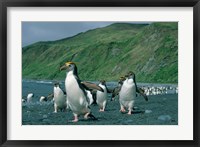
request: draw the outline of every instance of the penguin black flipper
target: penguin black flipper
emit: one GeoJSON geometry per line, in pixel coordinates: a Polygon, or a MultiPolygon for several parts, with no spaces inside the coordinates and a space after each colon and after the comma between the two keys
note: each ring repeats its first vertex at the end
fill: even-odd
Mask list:
{"type": "MultiPolygon", "coordinates": [[[[80,90],[81,88],[86,98],[86,100],[89,104],[90,102],[90,100],[87,95],[86,90],[92,91],[92,89],[87,87],[85,84],[82,84],[86,82],[82,82],[76,75],[75,77],[80,88],[80,90]]],[[[89,83],[88,81],[87,83],[89,83]]],[[[93,83],[92,82],[92,84],[93,84],[93,83]]],[[[100,88],[101,88],[101,87],[100,86],[100,88]]]]}
{"type": "Polygon", "coordinates": [[[98,90],[99,91],[104,92],[104,90],[99,86],[95,84],[90,82],[82,81],[81,83],[83,86],[84,87],[88,90],[90,90],[90,91],[94,89],[98,90]]]}
{"type": "Polygon", "coordinates": [[[112,90],[110,89],[106,86],[107,93],[112,93],[112,90]]]}
{"type": "Polygon", "coordinates": [[[118,95],[121,89],[121,87],[115,87],[112,92],[112,97],[114,97],[118,95]]]}
{"type": "Polygon", "coordinates": [[[148,101],[148,97],[147,97],[142,88],[138,87],[137,86],[136,92],[140,93],[144,98],[147,102],[148,101]]]}
{"type": "Polygon", "coordinates": [[[52,93],[48,95],[47,98],[49,100],[53,99],[54,95],[54,93],[52,93]]]}
{"type": "Polygon", "coordinates": [[[142,88],[139,88],[136,83],[136,77],[135,75],[134,82],[136,86],[136,92],[137,92],[143,96],[146,101],[148,101],[148,98],[145,94],[142,88]]]}

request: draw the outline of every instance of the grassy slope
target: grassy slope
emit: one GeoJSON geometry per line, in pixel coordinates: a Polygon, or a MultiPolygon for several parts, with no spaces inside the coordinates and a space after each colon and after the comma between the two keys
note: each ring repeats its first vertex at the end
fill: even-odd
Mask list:
{"type": "Polygon", "coordinates": [[[65,72],[59,72],[59,66],[71,58],[72,54],[77,53],[73,61],[77,63],[80,78],[86,80],[97,80],[101,79],[112,80],[116,80],[125,73],[130,70],[134,71],[137,76],[137,81],[144,82],[154,82],[177,83],[178,77],[178,32],[177,23],[154,23],[149,25],[123,24],[114,24],[104,28],[100,28],[81,33],[73,37],[51,42],[39,42],[23,48],[23,78],[40,79],[64,79],[65,75],[65,72]]]}

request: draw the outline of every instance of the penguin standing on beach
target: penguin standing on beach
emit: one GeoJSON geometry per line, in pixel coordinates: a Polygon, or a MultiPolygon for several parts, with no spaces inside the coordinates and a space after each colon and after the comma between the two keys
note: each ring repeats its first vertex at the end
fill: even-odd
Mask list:
{"type": "Polygon", "coordinates": [[[72,111],[74,116],[74,120],[71,122],[77,122],[78,120],[78,116],[80,115],[84,115],[84,119],[85,117],[86,119],[89,117],[93,119],[97,119],[91,114],[91,111],[89,107],[89,101],[88,103],[87,98],[88,100],[86,90],[96,89],[102,91],[104,90],[100,87],[92,83],[86,82],[81,82],[79,78],[76,64],[73,62],[66,62],[60,69],[60,70],[64,70],[68,71],[66,73],[65,86],[68,100],[69,106],[72,111]]]}
{"type": "Polygon", "coordinates": [[[125,77],[126,77],[126,79],[123,83],[123,84],[119,93],[120,110],[120,112],[125,112],[127,108],[128,110],[128,114],[131,115],[131,113],[133,110],[134,105],[136,96],[136,90],[135,75],[134,73],[130,71],[125,77]]]}
{"type": "Polygon", "coordinates": [[[27,102],[30,103],[31,103],[34,96],[34,94],[33,93],[29,93],[27,96],[27,102]]]}
{"type": "Polygon", "coordinates": [[[59,83],[55,83],[54,86],[54,113],[57,113],[58,109],[60,109],[64,111],[66,110],[67,106],[67,101],[66,96],[60,87],[59,83]]]}
{"type": "Polygon", "coordinates": [[[47,97],[43,96],[41,96],[39,100],[41,102],[46,102],[48,100],[47,97]]]}
{"type": "Polygon", "coordinates": [[[89,100],[89,105],[91,105],[94,101],[91,91],[87,90],[86,89],[87,96],[89,100]]]}
{"type": "Polygon", "coordinates": [[[106,108],[108,93],[107,95],[108,89],[107,91],[106,81],[105,80],[101,80],[99,85],[104,91],[105,92],[97,91],[96,97],[96,101],[98,105],[100,108],[99,112],[100,111],[101,112],[105,111],[105,106],[106,108]]]}

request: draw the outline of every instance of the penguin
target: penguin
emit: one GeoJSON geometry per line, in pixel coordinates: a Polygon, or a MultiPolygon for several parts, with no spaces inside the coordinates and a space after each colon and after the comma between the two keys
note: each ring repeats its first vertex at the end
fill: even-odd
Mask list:
{"type": "Polygon", "coordinates": [[[120,112],[125,112],[127,108],[128,110],[128,114],[131,115],[131,113],[133,110],[134,105],[136,96],[136,88],[135,79],[135,75],[132,71],[130,72],[125,76],[126,78],[126,79],[123,83],[123,84],[119,93],[120,110],[120,112]]]}
{"type": "Polygon", "coordinates": [[[60,87],[59,83],[55,83],[54,86],[54,113],[57,113],[58,109],[65,110],[66,110],[67,105],[67,101],[66,96],[60,87]]]}
{"type": "MultiPolygon", "coordinates": [[[[126,75],[121,77],[120,76],[117,87],[114,88],[111,93],[112,93],[111,97],[111,101],[113,101],[116,96],[120,94],[119,93],[123,84],[123,82],[127,79],[125,77],[129,75],[126,75]]],[[[145,95],[146,91],[141,88],[137,86],[136,82],[135,81],[136,87],[136,92],[143,96],[146,101],[148,101],[148,98],[146,94],[145,95]]]]}
{"type": "Polygon", "coordinates": [[[22,98],[22,103],[25,103],[26,101],[26,99],[22,98]]]}
{"type": "Polygon", "coordinates": [[[105,80],[101,80],[99,85],[104,91],[105,92],[97,91],[96,97],[96,101],[98,105],[100,108],[99,112],[100,111],[101,112],[105,111],[105,109],[107,102],[107,97],[108,97],[107,93],[108,89],[107,91],[106,81],[105,80]]]}
{"type": "Polygon", "coordinates": [[[47,97],[43,96],[41,96],[39,101],[42,102],[46,102],[47,101],[47,97]]]}
{"type": "Polygon", "coordinates": [[[103,89],[95,84],[87,82],[81,82],[81,80],[79,78],[76,64],[73,62],[66,62],[61,68],[60,66],[60,70],[66,70],[65,87],[66,89],[67,97],[70,109],[72,110],[74,116],[74,120],[71,121],[74,122],[78,122],[78,116],[83,115],[85,119],[88,119],[89,116],[91,118],[95,120],[97,119],[93,116],[89,107],[89,104],[87,96],[86,90],[96,89],[102,91],[103,91],[103,89]]]}
{"type": "Polygon", "coordinates": [[[29,93],[27,96],[27,101],[28,103],[32,102],[32,97],[33,99],[34,95],[33,93],[29,93]]]}
{"type": "Polygon", "coordinates": [[[87,95],[87,96],[89,99],[89,105],[91,105],[94,101],[91,91],[87,90],[86,89],[87,95]]]}

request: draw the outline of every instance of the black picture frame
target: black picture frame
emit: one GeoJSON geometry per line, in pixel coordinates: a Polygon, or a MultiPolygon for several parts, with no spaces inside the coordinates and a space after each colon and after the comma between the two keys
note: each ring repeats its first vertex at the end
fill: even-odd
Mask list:
{"type": "Polygon", "coordinates": [[[199,50],[200,46],[199,41],[200,43],[200,4],[199,0],[83,0],[28,0],[1,0],[0,5],[0,34],[0,72],[0,145],[3,146],[143,146],[153,146],[151,147],[160,146],[168,146],[172,147],[174,146],[178,147],[195,146],[199,146],[200,137],[199,136],[199,122],[200,115],[199,102],[199,74],[200,56],[199,50]],[[184,141],[174,140],[164,140],[160,141],[156,140],[148,141],[144,140],[138,141],[124,141],[120,140],[116,141],[91,140],[79,141],[81,140],[71,141],[53,141],[55,140],[50,141],[44,140],[36,141],[14,140],[7,140],[7,73],[7,12],[7,8],[10,7],[66,7],[64,6],[73,7],[73,6],[80,7],[136,7],[193,7],[194,17],[193,15],[194,20],[193,24],[194,28],[193,32],[194,34],[194,39],[193,46],[194,44],[193,53],[193,71],[194,75],[193,82],[193,95],[194,93],[193,102],[193,114],[194,122],[193,126],[194,138],[192,141],[182,140],[184,141]]]}

